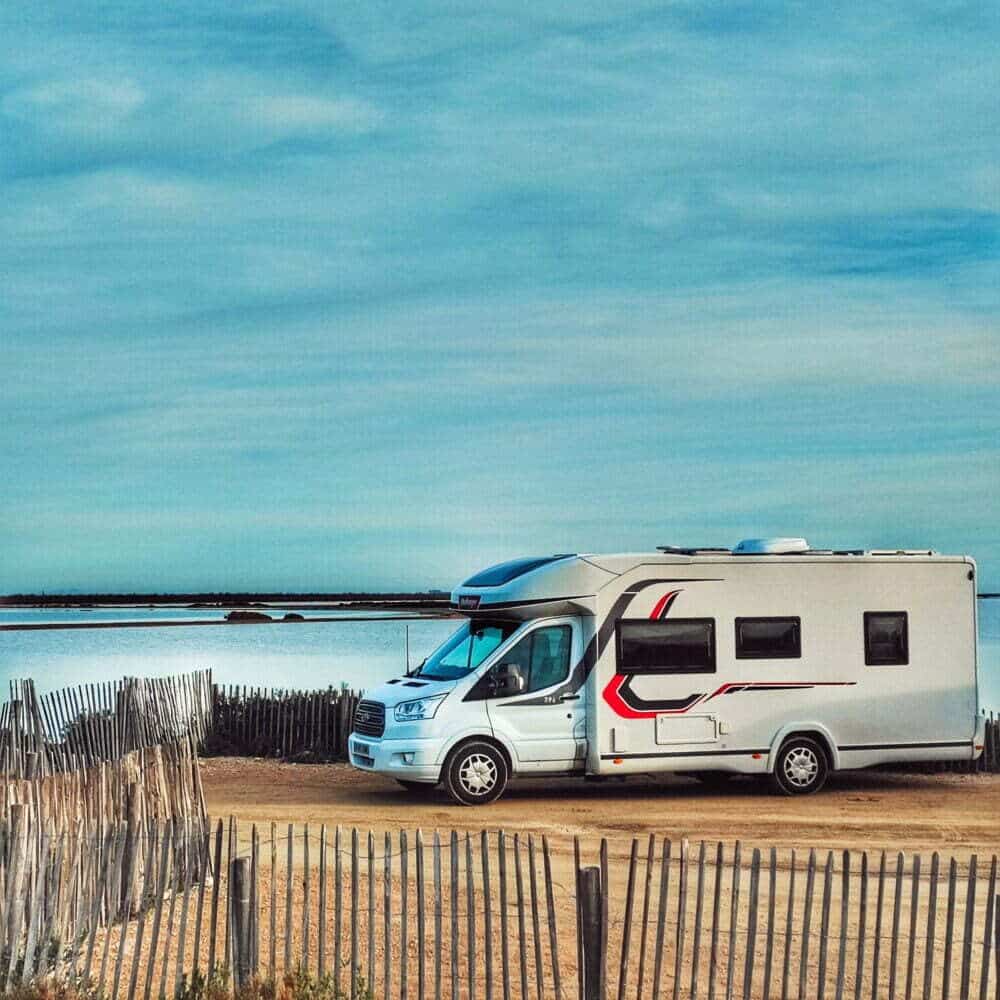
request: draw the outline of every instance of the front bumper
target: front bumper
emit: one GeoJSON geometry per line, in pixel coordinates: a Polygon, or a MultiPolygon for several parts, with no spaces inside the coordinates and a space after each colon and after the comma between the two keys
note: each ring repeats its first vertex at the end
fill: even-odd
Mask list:
{"type": "Polygon", "coordinates": [[[410,739],[375,739],[352,733],[348,742],[348,754],[351,765],[359,769],[382,774],[406,781],[437,783],[440,779],[440,759],[444,741],[431,739],[420,740],[410,739]]]}

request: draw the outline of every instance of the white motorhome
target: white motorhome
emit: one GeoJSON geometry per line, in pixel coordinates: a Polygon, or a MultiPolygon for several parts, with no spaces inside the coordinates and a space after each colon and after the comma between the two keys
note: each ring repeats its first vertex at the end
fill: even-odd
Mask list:
{"type": "Polygon", "coordinates": [[[924,551],[812,551],[802,539],[742,541],[734,550],[666,547],[649,554],[553,556],[509,561],[475,574],[453,592],[452,603],[468,620],[411,675],[385,682],[360,702],[348,746],[353,766],[393,777],[414,791],[441,783],[458,802],[475,805],[496,800],[511,777],[564,774],[599,776],[671,771],[713,782],[738,774],[761,775],[781,794],[817,792],[831,771],[898,762],[973,759],[982,751],[984,723],[978,709],[975,563],[971,558],[924,551]]]}

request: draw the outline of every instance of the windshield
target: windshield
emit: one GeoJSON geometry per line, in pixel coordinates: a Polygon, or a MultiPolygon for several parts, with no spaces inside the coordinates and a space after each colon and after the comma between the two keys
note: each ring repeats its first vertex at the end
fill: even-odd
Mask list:
{"type": "Polygon", "coordinates": [[[441,645],[419,668],[418,675],[423,678],[433,680],[456,680],[464,677],[481,664],[487,657],[513,634],[522,623],[515,621],[492,621],[468,621],[441,645]]]}

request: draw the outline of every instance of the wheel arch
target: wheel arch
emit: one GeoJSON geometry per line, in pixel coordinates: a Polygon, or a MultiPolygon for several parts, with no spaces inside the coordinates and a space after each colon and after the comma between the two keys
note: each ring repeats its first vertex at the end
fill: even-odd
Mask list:
{"type": "Polygon", "coordinates": [[[453,740],[446,748],[442,756],[441,771],[443,776],[455,753],[467,744],[477,742],[486,743],[496,748],[503,756],[508,769],[508,775],[512,777],[514,773],[514,758],[512,749],[507,746],[505,742],[491,733],[477,732],[469,732],[461,735],[453,740]]]}
{"type": "Polygon", "coordinates": [[[818,722],[801,722],[788,724],[780,729],[772,741],[768,757],[767,768],[768,773],[773,773],[775,767],[777,755],[781,747],[791,736],[805,736],[816,740],[826,753],[829,770],[835,771],[840,769],[840,760],[836,742],[827,727],[818,722]]]}

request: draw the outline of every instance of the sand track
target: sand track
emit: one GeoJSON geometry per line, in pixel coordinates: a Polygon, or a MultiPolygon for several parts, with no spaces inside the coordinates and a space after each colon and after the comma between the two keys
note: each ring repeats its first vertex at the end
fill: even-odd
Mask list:
{"type": "Polygon", "coordinates": [[[398,827],[467,831],[498,828],[548,836],[562,850],[575,834],[590,842],[606,836],[624,849],[630,837],[654,834],[680,838],[732,841],[738,839],[755,846],[802,847],[861,850],[937,851],[960,858],[1000,852],[1000,775],[893,775],[866,771],[834,776],[825,792],[806,798],[780,798],[763,793],[755,782],[737,781],[723,791],[710,790],[690,780],[671,777],[590,783],[574,779],[518,781],[497,804],[481,808],[457,807],[440,791],[427,798],[415,797],[390,780],[358,772],[345,765],[294,765],[262,760],[219,758],[201,762],[210,814],[267,823],[271,821],[352,826],[381,831],[398,827]]]}

